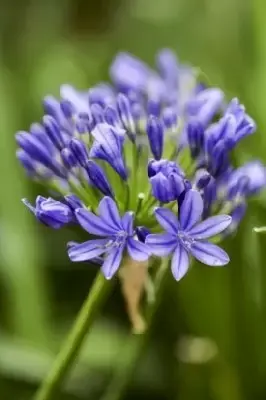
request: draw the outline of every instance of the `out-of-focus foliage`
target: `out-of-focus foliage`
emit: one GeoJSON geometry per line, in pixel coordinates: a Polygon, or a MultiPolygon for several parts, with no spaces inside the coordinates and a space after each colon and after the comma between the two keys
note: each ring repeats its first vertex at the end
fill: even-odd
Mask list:
{"type": "MultiPolygon", "coordinates": [[[[251,157],[259,157],[266,163],[265,107],[266,85],[266,31],[264,19],[266,4],[258,0],[127,0],[30,1],[0,0],[0,161],[1,185],[0,208],[0,327],[0,399],[28,399],[49,367],[67,330],[87,293],[96,270],[87,264],[70,265],[65,249],[66,241],[77,239],[78,234],[69,230],[53,232],[38,224],[25,209],[20,200],[23,196],[31,198],[44,190],[26,179],[15,158],[14,134],[16,130],[27,128],[30,122],[41,116],[41,98],[48,93],[58,94],[60,83],[69,82],[82,89],[108,77],[108,65],[117,50],[128,50],[151,63],[157,49],[164,46],[173,48],[182,60],[198,66],[209,83],[221,86],[229,97],[238,96],[258,123],[258,133],[248,138],[235,155],[236,164],[251,157]]],[[[147,344],[129,340],[130,330],[121,294],[117,285],[84,348],[77,366],[67,383],[62,399],[99,399],[102,394],[105,400],[122,398],[223,400],[266,399],[266,271],[264,263],[265,236],[254,235],[252,226],[265,225],[266,194],[251,202],[248,214],[238,233],[226,243],[232,261],[227,268],[212,270],[197,264],[183,281],[176,283],[170,277],[147,344]],[[126,376],[128,383],[120,394],[121,383],[126,376]],[[112,380],[115,373],[119,376],[112,380]]]]}

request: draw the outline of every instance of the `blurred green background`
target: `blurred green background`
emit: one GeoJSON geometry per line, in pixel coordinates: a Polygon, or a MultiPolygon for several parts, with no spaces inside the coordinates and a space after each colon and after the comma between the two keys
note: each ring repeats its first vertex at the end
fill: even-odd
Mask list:
{"type": "MultiPolygon", "coordinates": [[[[266,3],[262,0],[67,0],[0,0],[0,171],[1,176],[0,221],[0,400],[29,399],[49,367],[91,284],[97,269],[87,264],[70,264],[66,251],[66,241],[80,239],[79,234],[70,230],[52,231],[42,226],[24,208],[20,200],[23,196],[33,200],[38,193],[46,194],[44,189],[29,181],[15,159],[14,133],[20,129],[27,129],[30,123],[41,118],[41,98],[49,93],[58,95],[60,84],[68,82],[80,88],[85,88],[108,77],[108,67],[117,50],[128,50],[151,63],[157,48],[170,47],[178,53],[180,59],[200,67],[207,76],[210,84],[221,86],[229,97],[238,96],[258,123],[258,134],[245,140],[235,154],[236,164],[257,156],[266,162],[266,116],[265,112],[266,82],[266,3]]],[[[119,286],[115,288],[101,315],[97,320],[74,370],[58,400],[99,399],[109,400],[126,399],[237,400],[266,399],[266,278],[265,253],[266,237],[252,233],[252,226],[266,224],[266,194],[250,202],[249,212],[236,235],[225,243],[232,260],[228,268],[213,270],[197,264],[183,281],[177,283],[170,278],[148,340],[137,358],[135,342],[130,340],[130,328],[119,286]],[[118,385],[124,380],[126,384],[122,393],[118,385]],[[134,360],[134,369],[129,367],[134,360]]]]}

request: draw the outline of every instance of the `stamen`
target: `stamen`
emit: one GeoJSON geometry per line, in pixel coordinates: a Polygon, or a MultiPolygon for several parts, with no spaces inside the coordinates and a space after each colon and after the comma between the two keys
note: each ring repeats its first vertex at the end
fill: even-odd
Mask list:
{"type": "Polygon", "coordinates": [[[141,210],[143,203],[144,198],[145,200],[145,194],[143,193],[139,193],[138,196],[138,200],[136,210],[136,215],[138,215],[138,214],[141,210]]]}

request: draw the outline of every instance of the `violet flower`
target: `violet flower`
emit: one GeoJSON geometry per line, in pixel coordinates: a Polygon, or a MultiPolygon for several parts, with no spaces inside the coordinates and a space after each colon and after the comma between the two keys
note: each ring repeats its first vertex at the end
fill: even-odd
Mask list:
{"type": "Polygon", "coordinates": [[[206,240],[220,233],[230,225],[232,218],[227,215],[217,215],[200,222],[203,210],[203,202],[199,193],[194,190],[189,190],[185,196],[180,209],[178,218],[171,210],[164,208],[157,208],[155,211],[155,216],[160,225],[165,229],[165,233],[152,234],[148,235],[145,242],[150,248],[153,254],[159,256],[167,256],[172,254],[171,270],[175,279],[179,280],[187,273],[189,266],[189,256],[190,254],[203,263],[212,266],[221,266],[226,265],[229,261],[229,257],[226,252],[216,245],[206,240]]]}

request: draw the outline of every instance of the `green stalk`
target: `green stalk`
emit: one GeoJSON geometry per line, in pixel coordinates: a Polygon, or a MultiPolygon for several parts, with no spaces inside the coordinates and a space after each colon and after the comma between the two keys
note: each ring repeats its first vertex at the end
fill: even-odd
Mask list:
{"type": "Polygon", "coordinates": [[[130,337],[127,342],[122,357],[123,362],[117,364],[117,367],[114,373],[114,376],[101,399],[102,400],[117,400],[121,399],[128,385],[137,366],[138,362],[142,355],[146,344],[147,343],[156,314],[167,279],[167,274],[169,262],[169,259],[164,259],[157,274],[155,282],[156,297],[154,302],[150,303],[148,306],[146,317],[147,325],[147,329],[144,334],[135,335],[130,337]]]}
{"type": "Polygon", "coordinates": [[[61,349],[50,371],[32,400],[49,400],[53,398],[70,369],[79,353],[85,338],[94,321],[96,315],[108,294],[111,287],[111,283],[103,275],[101,271],[100,271],[97,276],[89,293],[66,340],[61,349]]]}

